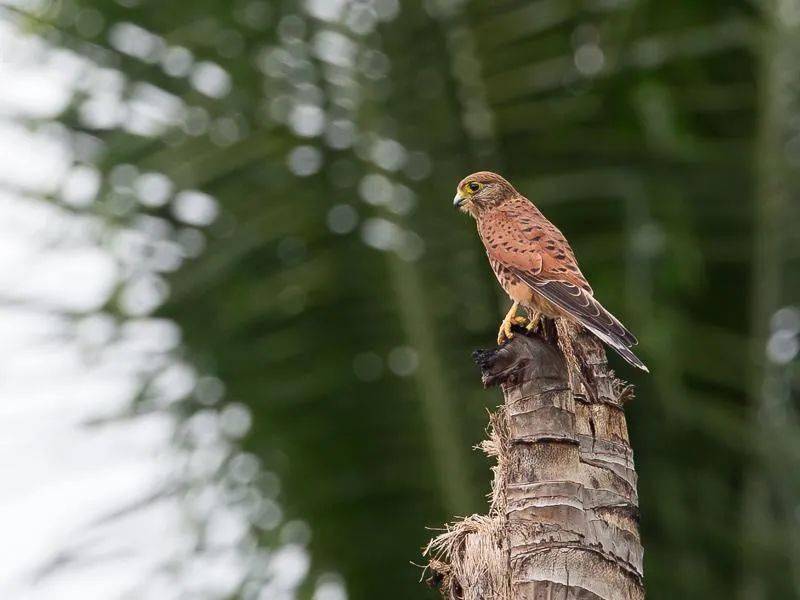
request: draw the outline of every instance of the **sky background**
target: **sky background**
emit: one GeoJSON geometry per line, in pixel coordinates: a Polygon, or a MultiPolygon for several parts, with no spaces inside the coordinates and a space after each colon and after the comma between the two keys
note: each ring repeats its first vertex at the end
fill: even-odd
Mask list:
{"type": "MultiPolygon", "coordinates": [[[[0,595],[5,598],[32,599],[186,598],[196,594],[223,598],[241,584],[251,563],[271,582],[259,586],[259,598],[281,598],[295,589],[308,572],[308,526],[301,521],[284,522],[279,504],[267,495],[251,499],[250,515],[226,507],[223,497],[233,492],[210,477],[227,460],[236,486],[247,487],[255,475],[257,457],[237,451],[236,440],[249,429],[249,410],[242,405],[230,405],[218,415],[208,411],[181,422],[167,407],[199,386],[206,388],[210,406],[225,392],[219,380],[203,376],[179,357],[181,330],[173,321],[149,316],[163,301],[165,284],[156,273],[175,269],[192,251],[164,242],[152,258],[152,270],[142,266],[137,251],[151,232],[148,221],[129,228],[108,227],[101,218],[80,213],[97,195],[101,178],[97,169],[76,163],[80,151],[92,152],[54,120],[78,90],[105,76],[74,53],[54,47],[0,13],[0,239],[0,330],[3,339],[0,387],[0,478],[0,525],[4,539],[0,553],[0,595]],[[245,544],[252,521],[269,528],[280,528],[283,544],[268,556],[245,544]],[[207,549],[198,550],[194,519],[208,522],[207,549]],[[102,310],[120,288],[123,319],[102,310]],[[148,407],[132,408],[145,380],[150,381],[148,407]],[[32,131],[24,125],[26,119],[43,119],[46,124],[32,131]],[[182,498],[166,493],[181,484],[189,490],[182,498]]],[[[212,197],[191,191],[175,199],[174,210],[192,224],[209,222],[216,210],[212,197]]],[[[345,599],[340,578],[331,573],[320,580],[318,599],[345,599]]],[[[152,199],[159,191],[158,178],[139,177],[138,183],[152,199]]],[[[120,107],[114,98],[104,98],[91,110],[106,114],[120,107]]],[[[270,473],[272,492],[277,493],[281,481],[270,473]]]]}

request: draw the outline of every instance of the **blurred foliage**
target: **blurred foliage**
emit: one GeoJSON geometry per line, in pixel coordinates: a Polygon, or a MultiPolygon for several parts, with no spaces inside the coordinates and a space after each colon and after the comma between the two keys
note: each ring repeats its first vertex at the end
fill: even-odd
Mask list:
{"type": "MultiPolygon", "coordinates": [[[[627,413],[639,474],[647,588],[651,598],[727,598],[757,589],[767,597],[796,598],[799,588],[787,573],[790,526],[779,520],[767,531],[749,526],[753,514],[796,518],[796,512],[772,511],[769,491],[751,506],[745,500],[748,480],[779,487],[787,472],[763,477],[748,397],[758,398],[763,374],[750,358],[763,350],[767,321],[775,309],[796,299],[797,285],[759,305],[763,287],[780,285],[782,270],[764,282],[758,264],[775,256],[752,251],[758,240],[773,233],[759,229],[755,142],[762,128],[765,51],[759,41],[775,26],[750,2],[656,2],[648,0],[427,1],[179,2],[71,0],[38,21],[55,24],[58,43],[105,62],[132,82],[145,81],[179,97],[186,107],[181,125],[151,138],[116,130],[91,132],[105,142],[104,171],[122,163],[165,174],[179,187],[197,187],[213,195],[222,207],[203,254],[170,277],[170,297],[161,312],[181,325],[194,364],[224,381],[230,398],[251,408],[254,426],[242,444],[281,476],[286,510],[311,524],[314,569],[341,571],[352,598],[408,598],[426,595],[413,565],[433,526],[484,507],[490,473],[485,459],[469,448],[481,439],[486,409],[500,398],[482,390],[468,353],[490,343],[505,307],[471,225],[452,210],[450,199],[459,178],[476,169],[499,169],[567,234],[599,298],[637,334],[652,377],[616,364],[639,390],[627,413]],[[210,60],[230,75],[230,88],[206,88],[197,67],[167,74],[169,49],[185,48],[193,66],[210,60]],[[159,37],[154,57],[114,41],[109,34],[118,23],[132,23],[159,37]],[[770,559],[750,560],[754,534],[770,559]]],[[[76,106],[62,120],[75,129],[84,129],[76,106]]],[[[783,150],[768,140],[757,148],[762,157],[783,150]]],[[[166,207],[152,214],[174,219],[166,207]]],[[[790,227],[774,217],[768,227],[790,227]]]]}

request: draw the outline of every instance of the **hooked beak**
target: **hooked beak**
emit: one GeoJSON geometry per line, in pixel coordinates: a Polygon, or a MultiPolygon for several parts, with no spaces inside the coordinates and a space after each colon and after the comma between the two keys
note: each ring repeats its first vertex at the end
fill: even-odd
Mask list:
{"type": "Polygon", "coordinates": [[[460,208],[463,203],[466,199],[467,198],[463,197],[460,193],[457,193],[454,198],[453,203],[454,208],[460,208]]]}

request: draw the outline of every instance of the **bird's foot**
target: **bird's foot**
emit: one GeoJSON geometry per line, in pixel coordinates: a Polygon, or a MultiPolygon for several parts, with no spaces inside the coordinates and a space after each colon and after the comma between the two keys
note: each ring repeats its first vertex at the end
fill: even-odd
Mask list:
{"type": "MultiPolygon", "coordinates": [[[[526,330],[526,333],[530,333],[534,332],[541,322],[541,315],[537,312],[533,318],[522,316],[514,316],[509,321],[509,327],[517,326],[526,330]]],[[[498,334],[498,339],[502,339],[500,336],[507,338],[513,337],[513,331],[507,331],[505,327],[506,321],[504,321],[498,334]]]]}
{"type": "Polygon", "coordinates": [[[541,313],[535,312],[527,321],[526,329],[528,333],[534,332],[539,325],[541,320],[541,313]]]}
{"type": "Polygon", "coordinates": [[[509,310],[502,322],[499,331],[498,330],[497,344],[500,345],[506,340],[510,340],[513,336],[512,325],[516,317],[516,314],[519,303],[515,301],[509,310]]]}
{"type": "Polygon", "coordinates": [[[511,340],[514,334],[512,330],[513,318],[506,317],[501,323],[498,333],[497,340],[497,345],[501,345],[507,340],[511,340]]]}

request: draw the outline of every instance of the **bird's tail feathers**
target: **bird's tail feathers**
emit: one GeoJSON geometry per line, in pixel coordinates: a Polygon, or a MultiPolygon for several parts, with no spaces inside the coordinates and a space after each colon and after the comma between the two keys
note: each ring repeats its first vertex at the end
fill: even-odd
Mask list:
{"type": "Polygon", "coordinates": [[[534,290],[592,332],[610,346],[630,364],[645,371],[649,372],[643,362],[629,349],[639,342],[613,315],[594,298],[590,290],[569,281],[546,279],[533,274],[516,271],[517,276],[534,290]]]}
{"type": "Polygon", "coordinates": [[[595,327],[591,324],[583,323],[583,325],[613,349],[624,359],[631,365],[649,373],[649,370],[643,362],[637,357],[623,341],[611,335],[607,332],[595,327]]]}

